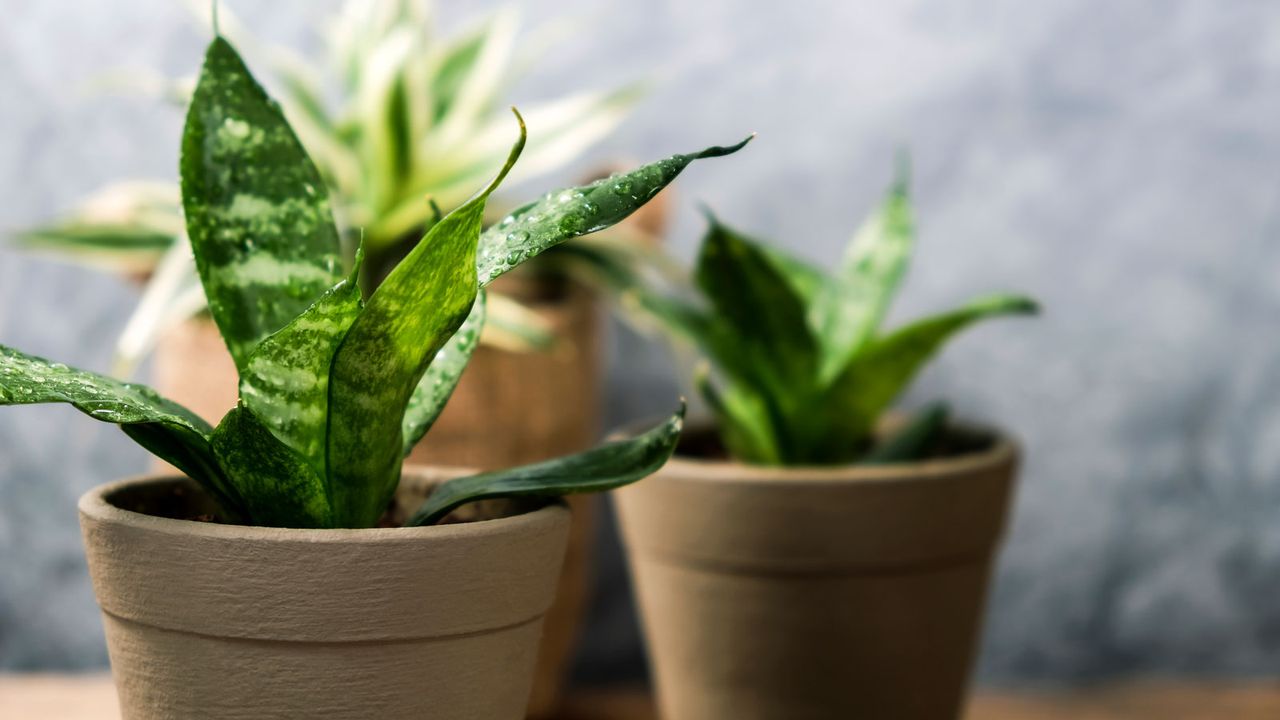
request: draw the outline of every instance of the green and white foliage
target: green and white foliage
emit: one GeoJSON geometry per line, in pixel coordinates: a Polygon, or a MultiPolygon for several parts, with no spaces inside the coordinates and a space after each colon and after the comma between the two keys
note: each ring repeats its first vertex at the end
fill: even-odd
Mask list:
{"type": "Polygon", "coordinates": [[[731,455],[745,462],[769,465],[819,465],[913,460],[928,452],[946,429],[946,409],[934,405],[878,444],[874,434],[881,416],[949,337],[981,319],[1038,312],[1035,302],[1023,296],[1003,294],[980,297],[952,311],[886,331],[881,325],[906,269],[914,242],[914,227],[905,179],[897,180],[876,212],[858,229],[833,274],[747,237],[711,216],[692,278],[674,284],[655,282],[636,270],[618,266],[610,276],[627,306],[692,346],[711,364],[696,371],[694,383],[712,411],[722,441],[731,455]]]}
{"type": "MultiPolygon", "coordinates": [[[[487,200],[526,150],[526,126],[518,112],[519,135],[493,180],[451,212],[439,217],[371,295],[365,297],[359,281],[364,253],[345,269],[328,193],[317,170],[280,110],[253,78],[232,45],[219,36],[211,43],[189,108],[182,146],[181,176],[187,235],[211,313],[235,361],[240,377],[240,401],[215,428],[147,388],[59,365],[0,346],[0,404],[68,403],[96,419],[119,424],[129,436],[200,483],[220,503],[226,520],[282,527],[371,527],[380,521],[399,482],[402,459],[440,414],[478,341],[485,315],[484,286],[511,268],[571,238],[609,226],[638,209],[695,159],[730,154],[743,144],[668,158],[600,183],[557,191],[525,207],[502,227],[481,232],[487,200]]],[[[673,451],[684,408],[653,431],[574,456],[451,481],[415,516],[414,523],[433,523],[457,505],[479,499],[512,495],[553,497],[573,492],[602,490],[636,480],[660,466],[673,451]]]]}
{"type": "MultiPolygon", "coordinates": [[[[325,62],[318,65],[286,48],[261,42],[224,6],[219,9],[220,32],[267,65],[281,108],[315,167],[296,170],[321,194],[326,187],[348,264],[360,243],[367,255],[366,289],[379,280],[429,226],[433,212],[426,198],[448,211],[463,204],[502,162],[509,146],[509,117],[503,101],[520,72],[536,59],[517,45],[518,15],[506,8],[471,30],[450,38],[435,32],[431,0],[349,0],[320,28],[325,62]]],[[[127,182],[109,186],[62,222],[19,234],[20,245],[152,279],[117,346],[117,371],[127,374],[138,364],[166,328],[204,310],[192,254],[186,249],[178,188],[164,182],[127,182]],[[174,249],[170,263],[160,264],[170,248],[174,249]]],[[[608,134],[628,115],[641,93],[637,85],[616,89],[584,92],[527,106],[524,115],[532,132],[514,180],[530,178],[567,165],[608,134]]],[[[546,347],[552,338],[544,322],[511,300],[495,297],[489,308],[495,319],[484,340],[511,351],[546,347]]],[[[188,99],[196,83],[135,75],[131,85],[168,98],[188,99]]],[[[319,286],[327,272],[293,267],[300,281],[319,286]]],[[[187,0],[193,11],[211,23],[211,4],[205,0],[187,0]]],[[[236,126],[210,130],[210,139],[236,142],[236,126]]],[[[223,214],[253,210],[243,205],[219,209],[223,214]]],[[[240,272],[270,270],[255,264],[240,272]]],[[[291,307],[281,308],[280,317],[291,318],[291,307]]],[[[254,222],[276,222],[254,214],[254,222]]]]}

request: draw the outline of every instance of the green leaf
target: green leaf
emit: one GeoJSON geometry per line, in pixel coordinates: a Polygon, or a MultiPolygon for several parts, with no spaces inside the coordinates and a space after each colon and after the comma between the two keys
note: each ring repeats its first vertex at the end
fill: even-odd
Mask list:
{"type": "Polygon", "coordinates": [[[756,243],[709,217],[711,226],[703,241],[695,272],[695,281],[712,305],[715,316],[727,325],[738,340],[732,353],[741,357],[733,363],[741,368],[739,379],[755,386],[781,409],[785,400],[801,395],[807,389],[804,385],[813,373],[814,343],[805,323],[805,310],[801,298],[771,260],[756,243]]]}
{"type": "Polygon", "coordinates": [[[526,132],[520,119],[521,136],[496,179],[476,197],[439,221],[378,288],[338,348],[330,375],[330,411],[328,441],[329,491],[340,525],[351,527],[372,526],[380,518],[398,482],[404,447],[402,425],[408,405],[431,361],[468,316],[478,290],[475,268],[476,249],[487,198],[507,174],[523,147],[526,132]]]}
{"type": "Polygon", "coordinates": [[[431,89],[435,102],[432,121],[436,125],[444,119],[476,63],[489,36],[490,25],[457,39],[445,50],[431,83],[431,89]]]}
{"type": "Polygon", "coordinates": [[[288,325],[262,341],[255,349],[241,374],[239,386],[241,402],[259,418],[265,419],[275,437],[306,460],[316,475],[322,478],[328,474],[326,461],[329,400],[329,373],[337,348],[361,311],[362,299],[357,278],[363,255],[358,250],[355,270],[288,325]]]}
{"type": "Polygon", "coordinates": [[[908,462],[920,459],[941,436],[945,432],[950,413],[946,403],[935,403],[914,415],[905,425],[889,436],[879,442],[860,458],[859,464],[870,465],[908,462]]]}
{"type": "Polygon", "coordinates": [[[751,136],[736,144],[726,147],[712,147],[697,153],[672,156],[629,172],[600,180],[580,187],[549,193],[539,200],[521,207],[482,233],[477,259],[480,282],[483,287],[519,264],[566,240],[598,231],[621,221],[643,205],[671,182],[694,160],[730,155],[743,147],[755,136],[751,136]]]}
{"type": "Polygon", "coordinates": [[[28,230],[18,233],[15,239],[17,243],[29,249],[52,250],[71,253],[84,252],[101,252],[146,253],[157,256],[165,252],[174,242],[174,235],[145,227],[111,224],[66,224],[28,230]]]}
{"type": "Polygon", "coordinates": [[[229,413],[212,433],[211,443],[218,462],[243,500],[247,516],[253,524],[267,527],[324,528],[335,527],[335,515],[328,499],[323,475],[318,475],[306,458],[281,442],[253,411],[240,404],[229,413]]]}
{"type": "Polygon", "coordinates": [[[1038,308],[1034,301],[1022,296],[1000,294],[979,298],[956,310],[914,322],[872,342],[856,355],[826,395],[826,401],[814,407],[808,418],[813,424],[807,432],[818,444],[808,449],[810,459],[830,457],[832,462],[848,459],[857,438],[865,438],[879,417],[946,341],[959,331],[980,320],[1001,316],[1036,314],[1038,308]]]}
{"type": "Polygon", "coordinates": [[[713,413],[720,436],[731,456],[743,462],[765,465],[777,465],[782,463],[782,455],[778,443],[778,436],[767,404],[744,385],[732,382],[727,383],[722,391],[716,387],[710,378],[706,368],[702,366],[695,373],[694,380],[695,386],[707,402],[713,413]]]}
{"type": "Polygon", "coordinates": [[[338,233],[334,227],[325,184],[277,106],[257,84],[232,46],[219,36],[210,44],[186,120],[181,165],[183,203],[189,236],[213,316],[239,369],[243,370],[258,342],[285,326],[342,279],[338,233]]]}
{"type": "Polygon", "coordinates": [[[162,397],[149,387],[121,382],[112,378],[53,362],[0,345],[0,405],[66,403],[97,420],[121,425],[129,435],[162,458],[182,470],[205,487],[233,513],[240,504],[216,470],[207,438],[212,429],[207,423],[185,407],[162,397]]]}
{"type": "Polygon", "coordinates": [[[860,227],[850,244],[837,275],[823,284],[809,307],[808,319],[818,341],[820,355],[818,382],[825,387],[835,380],[857,351],[874,336],[890,304],[908,264],[914,243],[914,227],[904,174],[895,184],[881,208],[860,227]]]}
{"type": "Polygon", "coordinates": [[[668,460],[676,447],[683,424],[684,406],[661,425],[633,438],[609,443],[581,453],[521,467],[490,472],[448,481],[437,488],[406,524],[410,526],[430,525],[441,520],[454,509],[466,503],[493,498],[528,497],[552,498],[575,493],[604,491],[623,486],[652,474],[668,460]]]}
{"type": "Polygon", "coordinates": [[[810,309],[820,293],[830,284],[827,276],[818,268],[771,245],[761,244],[756,247],[760,252],[773,266],[776,271],[790,286],[792,290],[801,300],[802,305],[810,309]]]}
{"type": "Polygon", "coordinates": [[[241,523],[248,521],[248,513],[237,489],[226,476],[218,462],[209,439],[203,435],[183,426],[140,422],[120,425],[121,431],[145,449],[199,483],[211,496],[222,510],[222,519],[228,522],[241,523]]]}
{"type": "Polygon", "coordinates": [[[486,318],[487,292],[480,290],[467,318],[434,358],[412,395],[406,409],[402,423],[403,441],[403,455],[407,456],[439,417],[456,387],[477,346],[486,318]]]}

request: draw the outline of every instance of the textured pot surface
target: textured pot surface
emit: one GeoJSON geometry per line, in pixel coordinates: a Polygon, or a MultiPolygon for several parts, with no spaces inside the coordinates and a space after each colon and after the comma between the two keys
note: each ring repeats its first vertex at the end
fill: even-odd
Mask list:
{"type": "Polygon", "coordinates": [[[1018,455],[1012,442],[998,438],[987,449],[949,459],[896,466],[835,468],[767,468],[675,458],[651,478],[615,492],[664,720],[856,718],[906,720],[940,720],[959,717],[978,638],[991,565],[1004,529],[1018,455]]]}
{"type": "MultiPolygon", "coordinates": [[[[96,488],[81,499],[80,514],[92,581],[103,615],[112,667],[125,719],[393,718],[514,719],[523,717],[530,687],[543,614],[551,602],[569,527],[568,510],[558,505],[522,513],[503,507],[495,519],[433,527],[354,530],[299,530],[220,525],[145,514],[172,502],[176,491],[184,498],[180,515],[200,515],[208,503],[189,480],[162,478],[124,481],[96,488]]],[[[406,498],[416,499],[453,473],[413,470],[404,479],[406,498]]]]}

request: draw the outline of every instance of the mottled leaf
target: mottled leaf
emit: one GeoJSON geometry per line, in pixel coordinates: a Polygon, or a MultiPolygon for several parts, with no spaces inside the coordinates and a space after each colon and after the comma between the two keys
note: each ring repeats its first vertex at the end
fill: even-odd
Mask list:
{"type": "Polygon", "coordinates": [[[397,484],[404,450],[403,422],[406,408],[431,361],[468,316],[478,289],[475,271],[475,256],[486,200],[519,156],[526,134],[521,120],[520,137],[499,175],[484,191],[434,225],[411,253],[395,268],[370,299],[336,352],[330,379],[330,415],[328,445],[330,494],[341,525],[355,527],[376,524],[397,484]]]}
{"type": "Polygon", "coordinates": [[[402,424],[403,440],[403,455],[407,456],[439,417],[456,387],[476,348],[486,320],[487,292],[480,290],[469,314],[463,323],[438,352],[415,389],[406,408],[402,424]]]}
{"type": "Polygon", "coordinates": [[[327,445],[330,367],[339,344],[360,313],[362,302],[361,292],[357,281],[362,255],[358,251],[355,270],[284,328],[265,339],[256,347],[241,374],[239,386],[241,402],[267,424],[275,437],[306,460],[318,478],[327,476],[327,445]]]}
{"type": "Polygon", "coordinates": [[[221,37],[210,44],[188,114],[183,139],[181,170],[184,207],[188,231],[210,308],[238,368],[243,369],[257,343],[286,325],[342,279],[339,242],[323,181],[276,105],[257,84],[234,49],[221,37]]]}
{"type": "Polygon", "coordinates": [[[736,152],[750,141],[750,136],[734,146],[712,147],[697,153],[672,156],[629,172],[602,179],[584,186],[549,193],[539,200],[521,207],[482,234],[477,259],[477,267],[481,285],[487,285],[505,272],[556,245],[572,238],[596,232],[619,222],[643,205],[676,178],[689,164],[698,159],[720,157],[736,152]]]}
{"type": "Polygon", "coordinates": [[[904,175],[897,181],[880,208],[857,231],[836,274],[821,287],[809,308],[808,320],[819,342],[819,383],[824,386],[834,381],[857,351],[874,336],[890,304],[908,264],[914,242],[914,228],[904,175]]]}
{"type": "Polygon", "coordinates": [[[414,526],[434,524],[463,504],[486,499],[516,497],[537,497],[552,498],[574,493],[605,491],[623,486],[652,474],[669,459],[676,446],[683,424],[684,406],[663,424],[631,438],[606,444],[581,453],[521,467],[494,471],[448,481],[436,489],[405,525],[414,526]]]}
{"type": "Polygon", "coordinates": [[[216,471],[207,439],[211,429],[206,422],[184,407],[163,397],[147,386],[125,383],[105,376],[56,363],[0,345],[0,405],[55,403],[69,404],[96,420],[122,425],[130,436],[199,482],[234,512],[237,508],[236,497],[227,488],[216,471]]]}
{"type": "Polygon", "coordinates": [[[323,475],[317,474],[306,458],[281,442],[254,412],[241,404],[228,413],[212,434],[211,443],[219,464],[243,500],[246,513],[251,524],[272,527],[319,528],[338,527],[327,494],[323,475]]]}

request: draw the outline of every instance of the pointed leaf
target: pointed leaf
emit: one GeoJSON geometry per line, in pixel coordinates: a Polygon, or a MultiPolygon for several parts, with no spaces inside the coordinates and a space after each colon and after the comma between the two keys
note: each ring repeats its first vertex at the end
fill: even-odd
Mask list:
{"type": "MultiPolygon", "coordinates": [[[[839,456],[855,451],[854,439],[866,436],[884,411],[944,343],[957,332],[980,320],[999,316],[1035,314],[1038,310],[1034,301],[1019,295],[992,295],[975,300],[956,310],[914,322],[872,342],[856,355],[826,396],[827,401],[816,407],[810,417],[816,430],[810,435],[826,442],[827,448],[812,450],[812,457],[839,456]]],[[[834,457],[827,462],[838,462],[842,457],[834,457]]]]}
{"type": "Polygon", "coordinates": [[[315,475],[322,478],[327,475],[327,444],[330,367],[339,344],[360,313],[362,302],[361,292],[357,280],[362,254],[358,252],[355,269],[350,277],[340,282],[288,325],[262,341],[255,349],[241,374],[239,386],[241,402],[268,425],[276,438],[306,460],[315,475]]]}
{"type": "Polygon", "coordinates": [[[743,376],[775,403],[804,392],[807,388],[797,386],[812,377],[815,347],[805,323],[805,310],[800,297],[759,245],[710,217],[712,225],[703,241],[695,273],[695,280],[712,305],[716,317],[722,319],[739,339],[738,349],[743,376]]]}
{"type": "Polygon", "coordinates": [[[731,456],[743,462],[765,465],[776,465],[783,462],[777,436],[767,404],[743,385],[730,382],[721,390],[715,386],[704,368],[695,374],[694,383],[714,414],[717,429],[726,448],[731,456]]]}
{"type": "Polygon", "coordinates": [[[734,146],[712,147],[697,153],[673,156],[626,173],[597,181],[587,185],[546,194],[542,199],[519,208],[501,222],[487,229],[481,237],[477,265],[481,285],[485,286],[504,273],[523,262],[566,240],[598,231],[617,223],[642,206],[678,176],[689,164],[698,159],[720,157],[734,153],[751,141],[749,137],[734,146]]]}
{"type": "Polygon", "coordinates": [[[487,292],[480,290],[467,318],[434,358],[414,391],[406,408],[402,424],[403,438],[403,455],[407,456],[436,421],[453,393],[477,346],[486,318],[487,292]]]}
{"type": "Polygon", "coordinates": [[[502,497],[559,497],[567,494],[604,491],[623,486],[652,474],[668,460],[676,447],[683,424],[684,406],[665,422],[633,438],[609,443],[581,453],[521,467],[490,472],[448,481],[436,489],[408,522],[407,526],[429,525],[440,521],[454,509],[469,502],[502,497]]]}
{"type": "Polygon", "coordinates": [[[382,514],[398,482],[404,447],[403,423],[407,406],[431,361],[468,316],[478,289],[475,271],[475,255],[487,196],[497,187],[518,157],[526,137],[522,120],[520,136],[499,176],[480,194],[438,222],[377,289],[342,342],[334,358],[330,379],[330,412],[328,442],[330,495],[341,526],[360,527],[375,524],[382,514]]]}
{"type": "Polygon", "coordinates": [[[207,439],[212,429],[207,423],[185,407],[162,397],[149,387],[121,382],[112,378],[53,362],[0,345],[0,405],[14,405],[48,403],[66,403],[97,420],[121,425],[131,437],[202,484],[232,512],[239,504],[217,474],[207,439]]]}
{"type": "Polygon", "coordinates": [[[335,527],[334,515],[327,496],[323,475],[317,475],[306,458],[281,442],[254,412],[241,404],[230,412],[212,433],[211,443],[218,462],[243,501],[247,517],[253,524],[267,527],[324,528],[335,527]]]}
{"type": "Polygon", "coordinates": [[[824,387],[834,381],[857,351],[875,335],[906,269],[914,242],[914,228],[905,181],[899,180],[879,210],[858,230],[849,247],[837,275],[827,280],[816,295],[810,308],[808,320],[820,343],[819,381],[824,387]]]}
{"type": "Polygon", "coordinates": [[[339,242],[322,179],[276,105],[259,86],[231,45],[220,37],[211,42],[187,118],[181,164],[183,199],[188,231],[211,311],[238,367],[243,369],[257,343],[286,325],[342,279],[339,242]]]}

